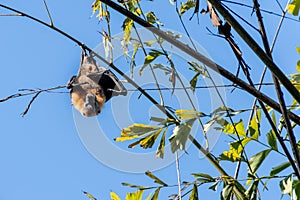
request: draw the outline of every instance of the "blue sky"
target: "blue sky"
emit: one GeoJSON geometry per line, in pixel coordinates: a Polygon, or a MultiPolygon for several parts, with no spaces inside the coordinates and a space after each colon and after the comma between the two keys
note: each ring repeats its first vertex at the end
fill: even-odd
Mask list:
{"type": "MultiPolygon", "coordinates": [[[[121,129],[133,122],[149,124],[149,116],[160,115],[143,96],[139,98],[139,92],[130,92],[128,97],[121,97],[108,103],[99,117],[84,120],[72,107],[68,93],[43,93],[36,100],[25,117],[20,116],[26,107],[31,98],[27,97],[17,98],[0,104],[1,137],[0,144],[1,165],[0,170],[0,200],[35,199],[51,200],[56,199],[86,199],[81,190],[90,192],[99,199],[109,199],[109,192],[114,191],[124,198],[126,191],[134,191],[121,186],[121,182],[127,182],[142,185],[155,185],[152,181],[141,173],[128,172],[139,164],[153,163],[149,160],[143,161],[143,152],[152,153],[156,150],[142,151],[138,149],[129,150],[125,148],[128,144],[119,144],[112,140],[119,135],[121,129]],[[107,142],[127,155],[137,154],[141,161],[132,158],[124,159],[113,153],[109,147],[93,146],[94,150],[84,142],[85,137],[93,141],[89,135],[96,129],[91,129],[90,123],[102,129],[102,139],[106,138],[107,142]],[[95,158],[96,153],[117,162],[109,167],[95,158]],[[118,108],[122,109],[122,113],[118,113],[118,108]]],[[[71,76],[77,73],[81,49],[71,41],[50,29],[23,17],[0,17],[0,54],[1,60],[0,99],[15,93],[20,89],[48,88],[66,84],[71,76]]],[[[97,20],[95,16],[91,18],[92,12],[91,5],[94,1],[74,1],[47,2],[55,25],[92,48],[102,43],[102,36],[97,32],[107,28],[105,23],[97,20]]],[[[195,19],[187,22],[192,37],[205,49],[212,59],[221,64],[234,73],[237,65],[230,50],[225,42],[208,34],[206,27],[216,33],[216,28],[211,26],[208,16],[199,15],[200,21],[198,25],[195,19]]],[[[299,57],[295,49],[300,43],[299,33],[300,29],[299,23],[287,20],[283,23],[283,30],[280,34],[273,54],[277,64],[282,68],[285,73],[295,73],[295,64],[299,57]]],[[[182,181],[193,181],[192,172],[200,172],[209,173],[214,176],[220,175],[211,166],[194,148],[190,147],[181,158],[182,181]]],[[[159,6],[164,9],[158,9],[156,14],[164,24],[166,28],[183,32],[175,13],[174,7],[167,1],[158,3],[147,1],[142,4],[146,12],[153,9],[152,5],[159,6]]],[[[49,21],[47,14],[42,1],[21,2],[14,0],[1,0],[1,3],[28,13],[45,21],[49,21]]],[[[249,108],[253,99],[243,92],[226,90],[226,101],[228,105],[237,109],[249,108]]],[[[263,65],[236,35],[235,37],[249,63],[254,82],[258,81],[263,65]]],[[[176,184],[176,169],[173,163],[155,172],[163,181],[172,184],[176,184]]],[[[196,91],[200,111],[211,112],[211,103],[205,97],[210,94],[204,90],[196,91]]],[[[271,42],[280,18],[272,15],[265,15],[264,20],[268,22],[267,30],[271,42]]],[[[120,33],[123,17],[112,10],[111,17],[113,22],[112,31],[114,35],[120,33]]],[[[225,145],[229,142],[227,138],[221,135],[212,152],[217,154],[223,150],[225,145]]],[[[208,185],[199,187],[200,197],[210,195],[204,199],[214,199],[220,194],[207,191],[208,185]]],[[[129,65],[125,59],[121,58],[115,62],[123,71],[128,71],[129,65]]],[[[256,23],[250,9],[239,8],[251,23],[256,23]]],[[[262,2],[262,7],[278,13],[279,9],[270,2],[262,2]]],[[[166,92],[166,102],[175,105],[180,105],[180,101],[166,92]]],[[[277,185],[263,196],[270,197],[276,192],[276,197],[281,198],[277,185]]],[[[162,193],[161,199],[165,199],[168,194],[176,193],[176,187],[162,193]]],[[[267,160],[266,165],[274,166],[274,160],[267,160]]],[[[142,83],[149,87],[154,85],[147,82],[142,78],[142,83]]],[[[275,93],[267,88],[263,90],[269,94],[275,93]]],[[[190,72],[181,72],[189,79],[190,72]]],[[[272,157],[279,163],[281,158],[276,156],[272,157]]],[[[5,9],[0,8],[0,13],[8,13],[5,9]]],[[[157,92],[149,92],[157,99],[157,92]]],[[[181,66],[182,71],[186,71],[187,66],[181,66]]],[[[235,170],[229,167],[229,173],[235,170]]],[[[228,168],[230,163],[223,163],[228,168]]],[[[188,19],[191,13],[183,18],[188,19]]],[[[126,83],[128,89],[133,88],[126,83]]],[[[199,84],[206,84],[201,80],[199,84]]],[[[247,1],[250,6],[252,1],[247,1]]]]}

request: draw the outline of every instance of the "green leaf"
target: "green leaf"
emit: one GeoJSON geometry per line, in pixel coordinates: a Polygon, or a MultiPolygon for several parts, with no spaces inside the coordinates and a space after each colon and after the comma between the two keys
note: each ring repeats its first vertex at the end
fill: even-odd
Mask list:
{"type": "Polygon", "coordinates": [[[231,142],[230,145],[229,151],[224,151],[219,157],[220,160],[227,160],[233,162],[235,162],[241,159],[242,159],[241,154],[243,150],[247,144],[247,143],[251,141],[251,138],[242,138],[244,139],[233,141],[235,142],[231,142]]]}
{"type": "Polygon", "coordinates": [[[181,123],[181,124],[176,126],[173,131],[173,133],[170,137],[169,140],[171,144],[171,150],[173,153],[179,149],[180,150],[185,150],[185,145],[191,130],[193,124],[195,120],[196,119],[191,119],[186,122],[181,123]]]}
{"type": "Polygon", "coordinates": [[[250,122],[249,131],[250,129],[250,135],[252,139],[257,140],[258,140],[258,139],[260,132],[259,127],[260,129],[260,124],[261,114],[260,110],[257,110],[255,114],[250,122]]]}
{"type": "Polygon", "coordinates": [[[189,200],[198,200],[199,199],[198,195],[198,191],[197,184],[194,183],[193,188],[191,194],[189,198],[189,200]]]}
{"type": "Polygon", "coordinates": [[[273,130],[271,130],[268,134],[267,132],[267,137],[268,143],[273,150],[278,150],[278,149],[277,143],[276,136],[273,130]]]}
{"type": "Polygon", "coordinates": [[[158,158],[162,158],[164,157],[164,153],[165,141],[166,133],[167,129],[165,129],[164,133],[162,135],[159,146],[158,147],[156,153],[156,157],[158,158]]]}
{"type": "Polygon", "coordinates": [[[148,12],[150,13],[146,13],[146,18],[149,23],[153,25],[154,24],[156,23],[158,25],[164,26],[163,25],[162,23],[157,20],[159,20],[154,13],[155,12],[148,12]]]}
{"type": "Polygon", "coordinates": [[[221,199],[224,200],[230,200],[232,195],[233,190],[233,186],[231,185],[226,185],[223,189],[221,193],[221,199]]]}
{"type": "Polygon", "coordinates": [[[151,196],[151,200],[158,200],[158,196],[160,191],[160,187],[156,189],[152,197],[151,196]]]}
{"type": "Polygon", "coordinates": [[[121,133],[121,136],[129,136],[136,135],[140,136],[150,132],[155,131],[161,128],[161,127],[149,125],[144,124],[140,124],[136,123],[136,124],[131,125],[128,127],[123,129],[121,133]]]}
{"type": "Polygon", "coordinates": [[[188,68],[191,70],[202,75],[204,77],[209,77],[206,71],[206,70],[207,69],[198,63],[193,61],[191,62],[186,62],[193,68],[188,68]]]}
{"type": "Polygon", "coordinates": [[[195,92],[195,89],[197,84],[198,78],[200,74],[201,73],[196,73],[196,74],[190,81],[190,85],[192,92],[195,92]]]}
{"type": "Polygon", "coordinates": [[[98,200],[90,194],[90,193],[83,191],[84,194],[91,200],[98,200]]]}
{"type": "Polygon", "coordinates": [[[245,194],[247,197],[247,199],[251,200],[255,200],[257,199],[257,195],[258,189],[259,179],[255,179],[251,185],[247,190],[245,193],[245,194]]]}
{"type": "Polygon", "coordinates": [[[293,182],[293,187],[292,185],[294,194],[295,199],[299,200],[300,198],[300,184],[299,180],[295,179],[293,182]]]}
{"type": "Polygon", "coordinates": [[[219,181],[217,181],[215,182],[209,186],[209,190],[210,189],[214,191],[217,191],[217,187],[219,183],[219,181]]]}
{"type": "Polygon", "coordinates": [[[216,180],[208,174],[202,173],[193,173],[192,175],[200,182],[213,182],[216,180]]]}
{"type": "Polygon", "coordinates": [[[281,189],[282,194],[289,194],[291,197],[293,188],[292,186],[293,186],[292,174],[279,182],[281,183],[279,184],[281,189]]]}
{"type": "Polygon", "coordinates": [[[139,74],[140,72],[140,76],[141,75],[146,66],[150,64],[152,62],[158,57],[162,55],[164,55],[164,53],[160,51],[152,49],[146,57],[145,57],[143,66],[141,68],[139,74]]]}
{"type": "Polygon", "coordinates": [[[119,196],[115,193],[114,192],[110,192],[110,196],[111,200],[121,200],[119,196]]]}
{"type": "Polygon", "coordinates": [[[191,119],[199,117],[206,116],[204,113],[194,110],[176,110],[175,113],[179,118],[184,120],[187,119],[191,119]]]}
{"type": "Polygon", "coordinates": [[[148,171],[144,173],[149,177],[154,180],[154,182],[164,186],[169,186],[161,180],[150,172],[151,171],[148,171]]]}
{"type": "Polygon", "coordinates": [[[126,200],[142,200],[142,197],[144,190],[139,190],[134,193],[127,193],[126,196],[126,200]]]}
{"type": "Polygon", "coordinates": [[[164,118],[155,117],[151,116],[150,120],[156,122],[162,123],[167,120],[164,118]]]}
{"type": "Polygon", "coordinates": [[[123,22],[122,29],[123,27],[123,38],[125,42],[126,47],[129,43],[131,38],[131,33],[133,25],[133,20],[129,19],[131,18],[126,18],[123,22]]]}
{"type": "Polygon", "coordinates": [[[151,187],[146,186],[142,186],[128,183],[121,183],[123,187],[124,186],[133,188],[137,188],[138,189],[143,190],[151,188],[151,187]]]}
{"type": "Polygon", "coordinates": [[[160,64],[154,64],[153,69],[160,69],[164,71],[166,75],[168,75],[172,73],[172,69],[170,67],[160,64]]]}
{"type": "Polygon", "coordinates": [[[181,3],[181,5],[179,10],[179,14],[181,15],[190,9],[196,6],[196,2],[195,1],[187,0],[187,2],[185,3],[181,3]]]}
{"type": "Polygon", "coordinates": [[[287,9],[289,13],[295,16],[298,16],[300,7],[300,0],[294,0],[288,5],[287,9]]]}
{"type": "Polygon", "coordinates": [[[296,66],[297,73],[298,72],[300,72],[300,60],[298,60],[296,66]]]}
{"type": "Polygon", "coordinates": [[[275,126],[277,124],[275,112],[273,111],[272,110],[271,117],[274,124],[275,126]]]}
{"type": "Polygon", "coordinates": [[[251,174],[255,174],[258,169],[262,163],[268,155],[270,153],[271,149],[266,149],[268,150],[264,150],[258,153],[251,157],[250,161],[249,162],[252,172],[249,170],[250,175],[251,174]]]}
{"type": "Polygon", "coordinates": [[[132,69],[136,66],[135,61],[135,57],[139,48],[141,47],[141,44],[139,43],[134,43],[133,46],[133,52],[131,58],[130,66],[132,71],[134,70],[132,69]]]}
{"type": "Polygon", "coordinates": [[[227,134],[232,134],[242,136],[244,136],[245,138],[246,134],[244,129],[244,125],[242,120],[241,120],[237,123],[236,123],[233,125],[225,120],[226,119],[223,119],[216,121],[222,126],[221,131],[227,134]]]}
{"type": "Polygon", "coordinates": [[[282,163],[279,165],[275,167],[274,166],[270,172],[270,176],[274,176],[276,175],[290,166],[292,164],[288,161],[283,163],[282,163]]]}

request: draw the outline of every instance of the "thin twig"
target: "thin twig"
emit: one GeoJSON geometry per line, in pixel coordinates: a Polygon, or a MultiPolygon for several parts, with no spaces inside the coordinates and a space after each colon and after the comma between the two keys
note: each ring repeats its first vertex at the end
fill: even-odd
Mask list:
{"type": "Polygon", "coordinates": [[[53,26],[53,21],[49,10],[47,5],[46,0],[43,0],[47,13],[50,21],[50,26],[53,26]]]}
{"type": "Polygon", "coordinates": [[[23,16],[20,14],[0,14],[0,17],[5,16],[23,16]]]}
{"type": "Polygon", "coordinates": [[[31,105],[38,96],[40,93],[41,95],[41,91],[40,91],[36,93],[31,100],[27,106],[25,110],[21,115],[23,117],[27,114],[31,106],[31,105]]]}
{"type": "MultiPolygon", "coordinates": [[[[227,0],[221,0],[221,2],[223,2],[237,5],[246,7],[252,9],[253,9],[253,6],[251,6],[243,3],[227,0]]],[[[272,15],[279,17],[282,17],[282,15],[274,12],[263,9],[261,9],[262,12],[272,15]]],[[[289,16],[284,16],[284,18],[289,20],[294,21],[299,23],[300,21],[294,18],[288,17],[289,16]]],[[[281,9],[283,13],[284,11],[284,10],[281,6],[280,4],[280,9],[281,9]]]]}
{"type": "Polygon", "coordinates": [[[181,187],[181,179],[180,172],[179,161],[178,152],[175,152],[176,161],[175,165],[176,164],[177,179],[178,187],[178,194],[177,196],[179,200],[183,199],[182,198],[181,187]]]}

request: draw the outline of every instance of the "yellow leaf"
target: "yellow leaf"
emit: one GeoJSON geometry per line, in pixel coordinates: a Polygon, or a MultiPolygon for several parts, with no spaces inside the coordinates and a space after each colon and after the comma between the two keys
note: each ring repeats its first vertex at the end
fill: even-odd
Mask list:
{"type": "Polygon", "coordinates": [[[292,3],[289,4],[287,8],[288,12],[293,15],[296,16],[298,16],[300,7],[300,0],[293,0],[292,3]]]}
{"type": "Polygon", "coordinates": [[[297,72],[300,72],[300,59],[297,63],[296,68],[297,72]]]}
{"type": "Polygon", "coordinates": [[[110,196],[111,200],[121,200],[119,196],[115,193],[114,192],[110,192],[110,196]]]}

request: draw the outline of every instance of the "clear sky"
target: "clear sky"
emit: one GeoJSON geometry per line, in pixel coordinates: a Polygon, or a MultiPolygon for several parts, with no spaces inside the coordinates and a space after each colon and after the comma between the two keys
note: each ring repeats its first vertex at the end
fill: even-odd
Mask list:
{"type": "MultiPolygon", "coordinates": [[[[43,93],[36,99],[25,117],[20,116],[32,97],[21,97],[0,104],[1,137],[0,144],[0,200],[39,199],[48,200],[59,199],[87,199],[81,191],[88,191],[99,199],[109,199],[109,192],[114,191],[124,198],[127,191],[134,191],[121,185],[121,181],[142,185],[156,185],[142,173],[148,169],[154,170],[156,175],[169,184],[176,184],[176,169],[174,163],[174,155],[168,154],[163,161],[154,159],[155,149],[142,151],[138,148],[129,150],[125,147],[129,144],[116,143],[113,139],[119,135],[121,129],[135,122],[149,124],[149,116],[162,116],[140,93],[130,91],[128,96],[114,99],[106,105],[100,116],[88,119],[81,117],[77,111],[73,109],[67,90],[63,88],[62,93],[43,93]]],[[[20,89],[48,88],[66,84],[71,76],[77,73],[81,50],[76,44],[58,33],[26,18],[18,16],[0,16],[0,54],[1,62],[0,99],[15,93],[20,89]]],[[[101,52],[102,36],[97,32],[106,29],[106,24],[97,20],[92,14],[91,5],[93,1],[48,1],[48,6],[55,26],[66,32],[89,46],[101,52]]],[[[225,41],[209,34],[205,27],[216,33],[216,28],[212,27],[208,15],[199,15],[199,25],[196,18],[188,22],[191,13],[184,17],[192,36],[209,56],[232,72],[236,71],[237,64],[225,41]]],[[[299,33],[300,29],[299,22],[285,20],[274,51],[274,59],[286,74],[295,73],[296,60],[300,58],[294,48],[300,45],[299,33]]],[[[181,153],[180,164],[183,181],[193,181],[192,172],[209,173],[214,176],[219,175],[195,148],[189,146],[187,154],[181,153]]],[[[156,10],[156,14],[168,29],[183,32],[174,8],[168,1],[160,2],[142,1],[145,11],[156,10]]],[[[25,12],[42,20],[50,22],[42,0],[23,2],[12,0],[1,0],[1,4],[7,5],[25,12]]],[[[238,90],[232,93],[229,89],[223,91],[228,105],[236,109],[249,108],[253,99],[238,90]]],[[[252,69],[254,82],[258,82],[263,65],[236,35],[235,37],[252,69]]],[[[200,111],[210,113],[213,107],[220,103],[213,95],[209,102],[210,90],[197,90],[195,97],[200,111]]],[[[182,92],[176,91],[175,98],[165,91],[166,103],[178,108],[187,108],[182,92]]],[[[264,20],[268,22],[267,29],[270,42],[273,37],[280,17],[266,14],[264,20]]],[[[121,31],[121,25],[124,17],[111,10],[112,30],[113,35],[118,35],[121,31]]],[[[227,147],[228,138],[216,134],[217,141],[212,151],[217,155],[227,147]]],[[[215,199],[219,196],[219,192],[208,192],[209,184],[199,187],[200,198],[215,199]]],[[[144,77],[138,77],[137,70],[135,80],[146,87],[154,87],[153,80],[147,80],[149,72],[145,71],[144,77]]],[[[129,64],[123,57],[115,59],[115,63],[125,72],[129,71],[129,64]]],[[[238,7],[250,23],[256,24],[255,17],[251,17],[251,9],[238,7]]],[[[279,8],[272,2],[261,3],[263,8],[279,14],[279,8]]],[[[276,199],[280,199],[280,193],[277,185],[272,185],[274,189],[262,194],[267,198],[276,194],[276,199]]],[[[186,71],[187,67],[180,59],[188,59],[182,55],[178,56],[174,50],[174,58],[181,64],[180,68],[186,71]]],[[[163,193],[160,199],[166,199],[166,195],[178,192],[175,186],[163,193]]],[[[266,165],[275,166],[282,161],[275,156],[276,162],[267,159],[266,165]]],[[[191,72],[182,72],[188,82],[192,74],[191,72]]],[[[149,93],[159,100],[156,90],[149,93]]],[[[275,93],[266,87],[264,91],[271,95],[275,93]]],[[[0,14],[11,13],[0,7],[0,14]]],[[[113,48],[118,52],[122,52],[116,43],[113,48]]],[[[160,73],[160,80],[168,80],[160,73]]],[[[222,83],[228,83],[228,81],[216,78],[222,83]]],[[[228,171],[232,173],[235,169],[229,167],[228,171]]],[[[200,142],[204,140],[198,132],[200,142]]],[[[128,90],[133,86],[125,84],[128,90]]],[[[201,80],[200,85],[208,84],[201,80]]],[[[201,9],[206,6],[202,2],[201,9]]],[[[251,1],[245,2],[251,6],[251,1]]],[[[247,114],[241,116],[247,119],[247,114]]],[[[231,166],[225,162],[224,166],[231,166]]],[[[285,2],[279,1],[283,6],[285,2]]],[[[142,37],[148,37],[146,33],[142,37]]],[[[258,34],[255,38],[259,40],[258,34]]]]}

